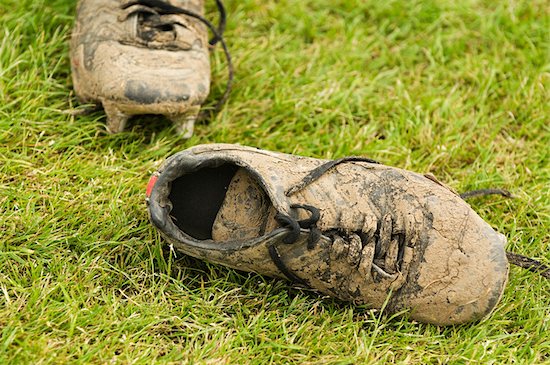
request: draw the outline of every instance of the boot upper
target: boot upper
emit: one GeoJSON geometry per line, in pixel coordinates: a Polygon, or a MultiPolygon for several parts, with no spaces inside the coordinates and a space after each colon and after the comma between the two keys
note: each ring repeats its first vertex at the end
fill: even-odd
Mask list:
{"type": "Polygon", "coordinates": [[[375,308],[383,308],[392,313],[409,310],[413,319],[434,324],[453,324],[478,319],[489,313],[499,300],[507,280],[508,266],[504,249],[506,238],[496,232],[450,189],[426,176],[360,159],[350,159],[333,162],[232,145],[215,144],[195,147],[171,156],[155,176],[156,181],[149,197],[149,210],[153,223],[177,249],[189,255],[239,269],[298,281],[333,297],[375,308]],[[210,239],[196,240],[178,228],[169,215],[175,204],[186,204],[169,200],[172,183],[179,177],[207,167],[212,167],[230,164],[246,169],[265,193],[278,216],[300,225],[298,231],[290,225],[281,224],[257,237],[219,242],[210,239]]]}
{"type": "MultiPolygon", "coordinates": [[[[210,78],[207,31],[205,26],[195,19],[179,14],[160,14],[153,9],[141,4],[147,2],[140,1],[80,0],[77,9],[77,17],[71,40],[71,63],[74,87],[78,97],[84,102],[116,102],[123,113],[134,114],[152,113],[157,114],[175,114],[182,113],[191,107],[202,104],[209,92],[210,78]]],[[[171,1],[172,5],[182,6],[200,15],[204,13],[202,0],[184,1],[171,1]]]]}

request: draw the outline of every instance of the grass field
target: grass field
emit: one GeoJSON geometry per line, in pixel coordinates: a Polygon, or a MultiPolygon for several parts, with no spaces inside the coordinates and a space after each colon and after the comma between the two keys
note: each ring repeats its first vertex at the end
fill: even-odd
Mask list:
{"type": "MultiPolygon", "coordinates": [[[[228,104],[210,124],[196,125],[196,135],[187,141],[178,140],[170,123],[159,118],[141,118],[131,123],[126,133],[108,136],[102,112],[77,117],[70,113],[77,105],[72,89],[67,46],[75,13],[75,0],[0,0],[0,364],[110,363],[121,364],[178,363],[240,364],[481,363],[550,363],[550,282],[535,274],[513,267],[504,296],[493,315],[479,323],[446,328],[409,322],[405,317],[390,317],[330,300],[280,281],[167,254],[162,239],[148,222],[143,193],[150,174],[170,154],[200,143],[218,142],[235,143],[323,158],[364,155],[390,165],[433,174],[457,190],[496,187],[511,190],[517,199],[481,198],[470,201],[476,211],[509,239],[507,249],[550,263],[550,16],[546,0],[385,1],[363,0],[226,1],[229,14],[227,38],[236,66],[236,84],[228,104]]],[[[213,89],[210,106],[221,93],[227,76],[221,51],[213,52],[213,89]]],[[[209,15],[215,16],[213,1],[208,3],[209,15]]]]}

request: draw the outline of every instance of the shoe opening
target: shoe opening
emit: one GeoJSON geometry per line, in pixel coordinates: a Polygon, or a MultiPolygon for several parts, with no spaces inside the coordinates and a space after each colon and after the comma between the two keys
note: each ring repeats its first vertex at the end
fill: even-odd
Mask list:
{"type": "Polygon", "coordinates": [[[172,182],[169,198],[172,204],[171,218],[178,228],[188,235],[196,239],[203,240],[211,239],[217,241],[241,240],[261,236],[268,230],[273,229],[277,226],[274,216],[276,212],[267,195],[252,175],[246,169],[230,164],[225,164],[214,168],[204,168],[192,173],[181,176],[172,182]]]}

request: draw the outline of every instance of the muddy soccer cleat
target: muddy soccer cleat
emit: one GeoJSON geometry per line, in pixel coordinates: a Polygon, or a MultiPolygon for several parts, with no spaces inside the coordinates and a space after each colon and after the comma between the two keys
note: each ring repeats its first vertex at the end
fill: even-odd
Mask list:
{"type": "MultiPolygon", "coordinates": [[[[71,65],[75,93],[82,102],[102,104],[107,116],[107,130],[112,133],[121,132],[130,116],[144,114],[157,114],[164,115],[175,123],[178,133],[185,138],[190,137],[202,104],[209,94],[210,74],[208,28],[215,34],[210,44],[221,42],[230,67],[229,53],[221,35],[225,26],[225,11],[220,0],[216,1],[220,12],[220,25],[216,28],[203,18],[205,0],[134,0],[80,0],[77,9],[77,17],[71,40],[71,65]]],[[[229,91],[231,79],[227,90],[217,108],[224,102],[229,91]]]]}
{"type": "Polygon", "coordinates": [[[412,319],[440,325],[457,324],[482,318],[492,311],[502,294],[507,281],[508,265],[504,248],[506,240],[477,215],[463,199],[433,178],[380,164],[365,158],[352,157],[331,161],[296,156],[234,145],[214,144],[197,146],[171,156],[151,179],[147,191],[148,208],[152,223],[179,252],[237,269],[292,280],[339,299],[394,313],[408,309],[412,319]]]}

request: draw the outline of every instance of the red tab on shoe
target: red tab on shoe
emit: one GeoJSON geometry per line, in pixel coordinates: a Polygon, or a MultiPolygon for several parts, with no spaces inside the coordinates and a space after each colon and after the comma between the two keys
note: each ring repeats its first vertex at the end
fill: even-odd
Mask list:
{"type": "Polygon", "coordinates": [[[147,185],[146,190],[146,197],[149,198],[153,189],[154,186],[158,178],[158,176],[159,175],[155,174],[153,175],[152,175],[147,185]]]}

